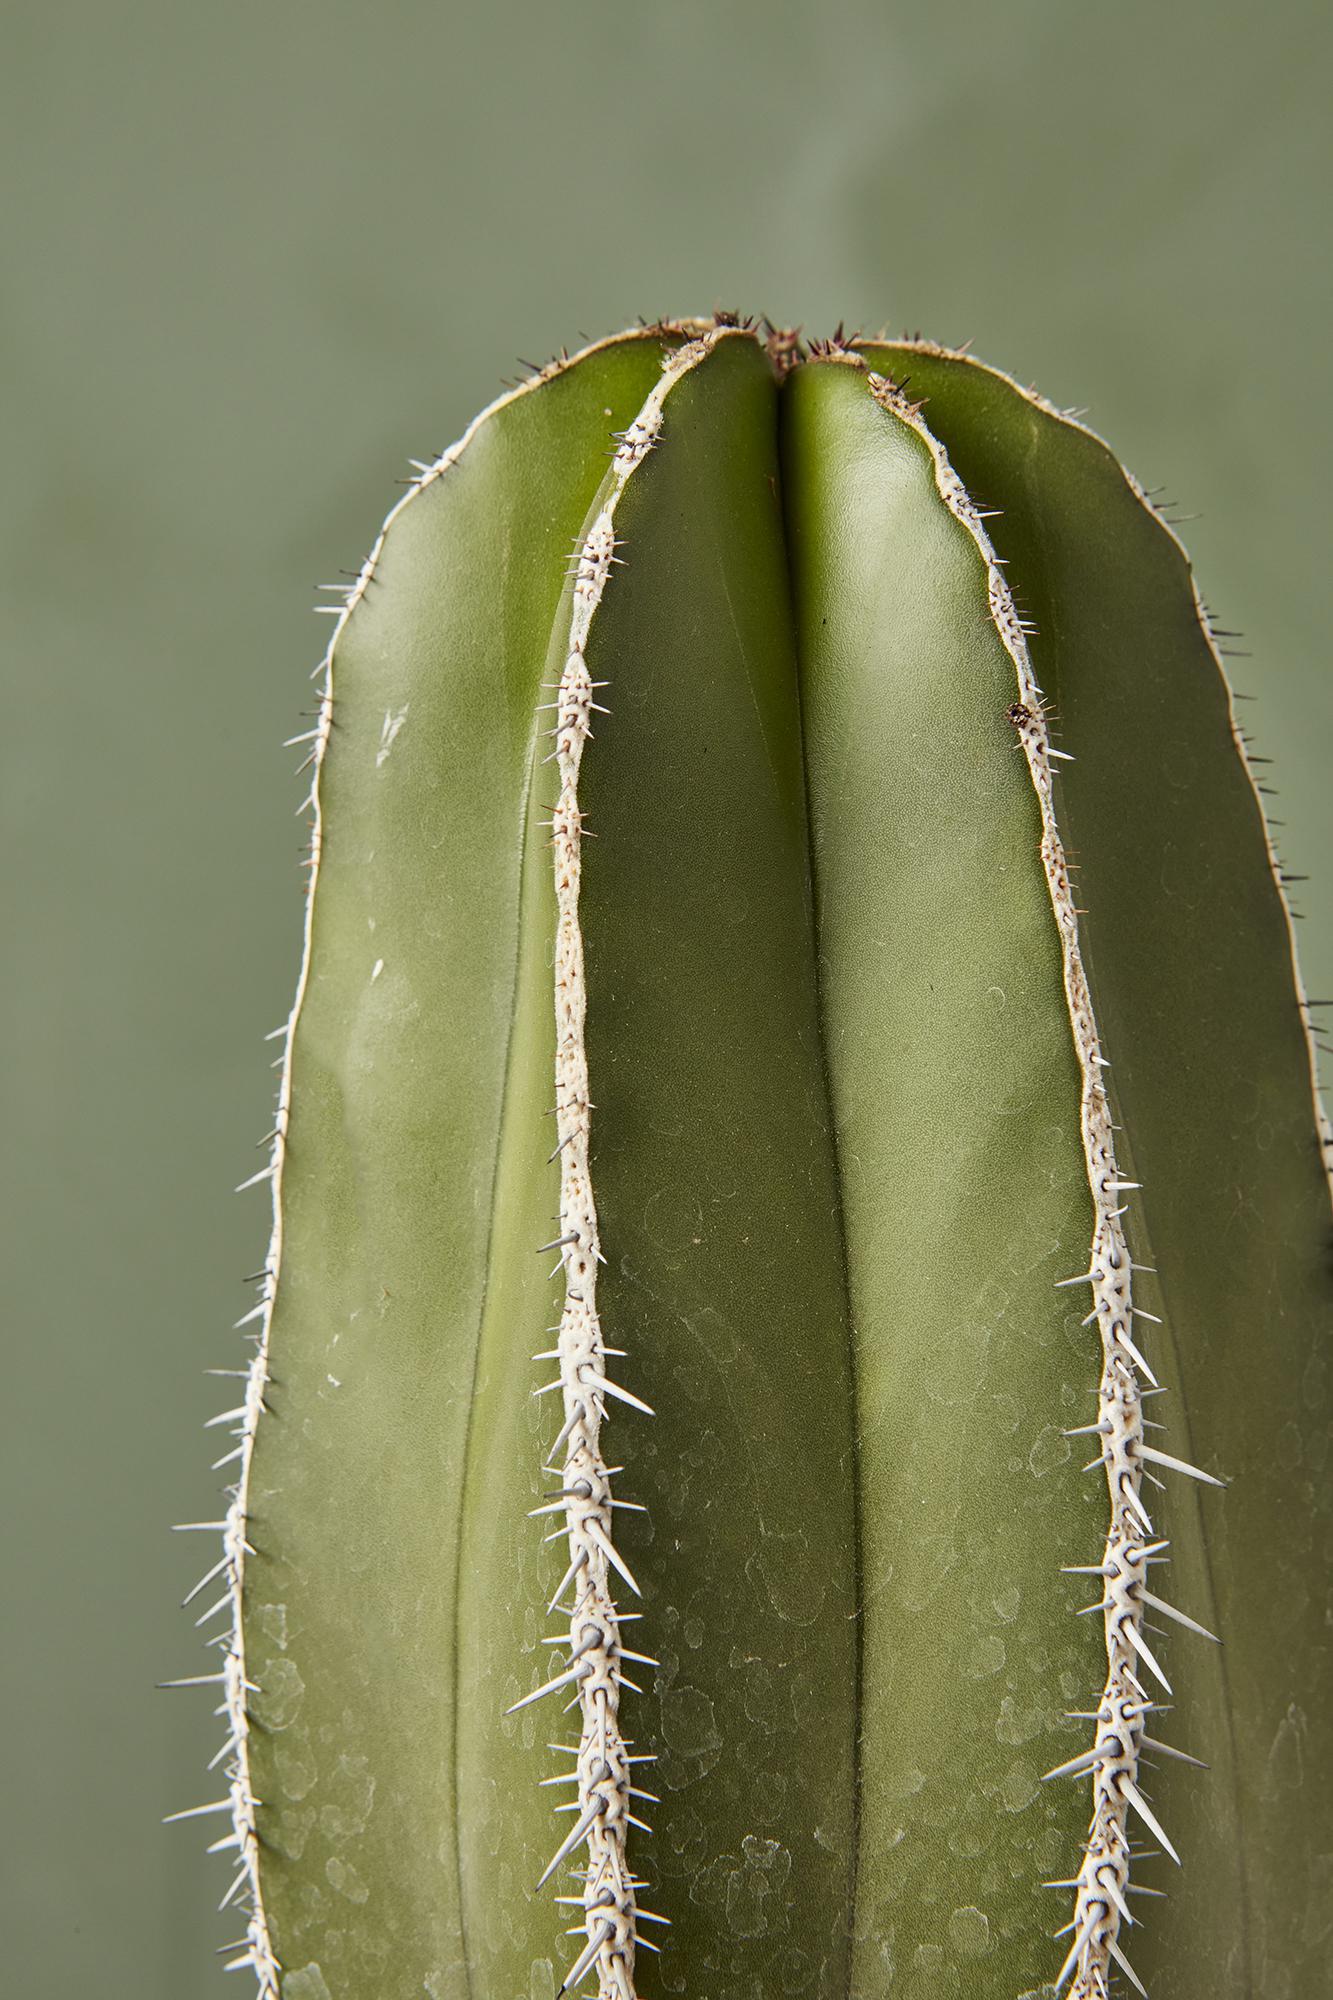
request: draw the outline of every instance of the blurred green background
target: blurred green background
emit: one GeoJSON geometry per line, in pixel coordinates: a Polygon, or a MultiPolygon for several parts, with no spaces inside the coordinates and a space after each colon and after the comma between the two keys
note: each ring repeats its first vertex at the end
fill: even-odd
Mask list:
{"type": "MultiPolygon", "coordinates": [[[[219,1403],[201,1369],[239,1356],[231,1327],[267,1239],[266,1190],[231,1198],[270,1122],[269,1030],[287,1012],[301,923],[294,734],[324,634],[312,586],[358,565],[412,455],[438,450],[527,358],[644,316],[738,306],[826,332],[838,319],[959,339],[1090,415],[1141,477],[1177,500],[1207,597],[1254,651],[1236,670],[1262,750],[1275,756],[1289,866],[1317,869],[1329,842],[1329,672],[1330,260],[1320,221],[1333,163],[1328,111],[1333,14],[1304,5],[1082,5],[1060,0],[922,7],[848,0],[834,12],[745,0],[463,6],[18,0],[5,14],[3,381],[6,389],[4,872],[10,904],[4,1062],[10,1167],[5,1548],[4,1950],[7,1991],[56,2000],[201,2000],[236,1992],[209,1955],[238,1926],[211,1913],[227,1879],[198,1825],[161,1829],[160,1815],[217,1794],[202,1767],[219,1740],[204,1696],[155,1693],[156,1679],[209,1668],[176,1602],[202,1565],[203,1538],[171,1538],[167,1524],[219,1513],[203,1421],[219,1403]]],[[[1333,877],[1299,891],[1310,990],[1333,994],[1333,877]]]]}

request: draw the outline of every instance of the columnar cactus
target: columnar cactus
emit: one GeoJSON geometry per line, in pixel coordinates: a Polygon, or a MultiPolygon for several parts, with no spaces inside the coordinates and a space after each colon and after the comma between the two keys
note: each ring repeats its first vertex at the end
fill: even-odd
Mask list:
{"type": "Polygon", "coordinates": [[[896,2000],[1314,1995],[1326,1980],[1333,1896],[1328,1601],[1328,1185],[1283,891],[1210,626],[1174,532],[1091,432],[991,368],[924,342],[820,341],[722,319],[642,327],[537,371],[417,474],[335,614],[308,751],[313,826],[303,970],[281,1042],[271,1237],[236,1436],[218,1599],[235,1896],[264,2000],[547,2000],[578,1987],[608,2000],[896,2000]]]}

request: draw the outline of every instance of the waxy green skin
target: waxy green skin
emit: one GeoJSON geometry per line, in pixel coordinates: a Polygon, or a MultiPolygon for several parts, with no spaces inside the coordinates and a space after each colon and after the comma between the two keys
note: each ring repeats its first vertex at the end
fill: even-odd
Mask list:
{"type": "MultiPolygon", "coordinates": [[[[1086,1268],[1093,1216],[1079,1129],[1079,1084],[1031,783],[1006,711],[1017,695],[976,546],[942,502],[923,440],[873,400],[856,357],[835,351],[777,379],[762,344],[738,330],[680,379],[615,517],[621,548],[587,648],[602,703],[580,777],[593,1179],[606,1258],[597,1300],[620,1380],[657,1413],[611,1408],[604,1439],[625,1498],[615,1538],[644,1593],[628,1643],[654,1656],[620,1711],[659,1802],[629,1852],[671,1928],[634,1971],[650,1997],[1019,2000],[1055,1977],[1071,1899],[1038,1885],[1077,1872],[1088,1784],[1040,1778],[1084,1746],[1106,1670],[1095,1581],[1060,1569],[1102,1559],[1106,1487],[1064,1431],[1094,1420],[1101,1350],[1082,1294],[1055,1283],[1086,1268]]],[[[540,1780],[570,1767],[562,1696],[503,1713],[553,1671],[548,1607],[568,1551],[528,1514],[558,1483],[542,1468],[561,1420],[537,1388],[561,1297],[545,1244],[555,1218],[549,723],[570,629],[566,557],[595,512],[611,450],[682,336],[654,330],[607,343],[492,412],[454,464],[403,508],[336,646],[308,976],[292,1043],[280,1262],[250,1489],[244,1613],[264,1905],[289,2000],[551,2000],[579,1944],[538,1877],[564,1829],[540,1780]]],[[[1186,1865],[1145,1861],[1134,1879],[1172,1892],[1121,1938],[1155,2000],[1311,1995],[1327,1975],[1330,1805],[1327,1429],[1328,1205],[1284,910],[1183,557],[1100,443],[970,361],[867,346],[869,368],[906,377],[1005,556],[1063,749],[1056,810],[1078,873],[1085,959],[1106,1046],[1137,1258],[1168,1449],[1234,1482],[1225,1496],[1174,1479],[1153,1505],[1174,1554],[1168,1594],[1226,1642],[1175,1632],[1160,1646],[1175,1692],[1168,1737],[1213,1766],[1143,1773],[1186,1865]]]]}

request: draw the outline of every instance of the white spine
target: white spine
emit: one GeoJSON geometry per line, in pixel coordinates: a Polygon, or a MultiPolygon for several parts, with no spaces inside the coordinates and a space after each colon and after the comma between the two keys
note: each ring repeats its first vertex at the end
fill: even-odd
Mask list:
{"type": "Polygon", "coordinates": [[[602,1259],[589,1161],[590,1103],[584,1032],[586,993],[579,909],[582,821],[578,798],[579,770],[596,702],[586,654],[589,633],[616,560],[615,513],[627,483],[657,441],[669,390],[708,354],[729,329],[717,326],[667,356],[662,375],[637,418],[620,439],[604,504],[578,547],[568,653],[558,690],[554,735],[560,794],[551,820],[557,915],[555,967],[557,1149],[561,1172],[558,1246],[566,1284],[555,1357],[565,1418],[552,1454],[564,1449],[558,1504],[564,1511],[570,1561],[550,1607],[570,1588],[568,1664],[559,1675],[512,1706],[511,1713],[557,1688],[574,1689],[582,1726],[569,1781],[577,1786],[571,1826],[541,1878],[542,1884],[586,1842],[580,1896],[584,1947],[564,1978],[562,1994],[596,1969],[599,2000],[635,2000],[634,1957],[640,1920],[664,1921],[639,1908],[626,1845],[630,1825],[650,1830],[632,1810],[631,1799],[652,1797],[633,1785],[633,1764],[651,1759],[631,1757],[619,1720],[622,1661],[648,1658],[625,1649],[611,1585],[614,1569],[637,1594],[638,1587],[614,1544],[612,1488],[599,1436],[609,1394],[651,1415],[650,1407],[607,1378],[607,1354],[596,1305],[597,1265],[602,1259]]]}
{"type": "Polygon", "coordinates": [[[1120,1926],[1134,1923],[1128,1905],[1131,1854],[1130,1813],[1178,1860],[1140,1788],[1139,1763],[1147,1716],[1153,1705],[1148,1675],[1170,1691],[1144,1635],[1147,1565],[1167,1544],[1157,1540],[1141,1492],[1145,1459],[1219,1483],[1145,1444],[1140,1374],[1155,1380],[1133,1336],[1132,1265],[1122,1221],[1124,1183],[1117,1167],[1101,1045],[1080,950],[1078,918],[1054,808],[1052,754],[1043,701],[1013,599],[982,520],[942,448],[903,393],[883,376],[867,377],[877,402],[921,436],[931,453],[938,492],[950,511],[971,536],[986,566],[991,617],[1014,664],[1019,695],[1010,712],[1034,786],[1041,819],[1041,858],[1061,946],[1064,988],[1081,1079],[1080,1126],[1094,1220],[1088,1271],[1068,1283],[1088,1285],[1103,1350],[1095,1434],[1109,1492],[1110,1520],[1102,1562],[1093,1572],[1101,1578],[1107,1672],[1097,1712],[1093,1748],[1047,1776],[1092,1774],[1093,1812],[1081,1866],[1071,1882],[1075,1896],[1071,1943],[1054,1985],[1058,1993],[1070,1984],[1070,2000],[1107,2000],[1112,1962],[1139,1984],[1119,1945],[1120,1926]]]}

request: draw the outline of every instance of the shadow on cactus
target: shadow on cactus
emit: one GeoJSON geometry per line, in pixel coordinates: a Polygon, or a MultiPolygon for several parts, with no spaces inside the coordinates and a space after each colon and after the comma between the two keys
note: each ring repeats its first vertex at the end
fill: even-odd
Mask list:
{"type": "Polygon", "coordinates": [[[313,823],[304,966],[281,1048],[272,1239],[237,1430],[218,1599],[236,1901],[263,2000],[635,2000],[1010,2000],[1309,1996],[1326,1977],[1333,1817],[1326,1613],[1328,1189],[1287,911],[1211,629],[1175,535],[1097,437],[1002,374],[928,343],[828,342],[720,319],[644,327],[556,361],[494,404],[412,484],[335,615],[308,755],[313,823]]]}

